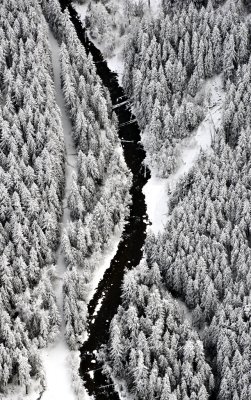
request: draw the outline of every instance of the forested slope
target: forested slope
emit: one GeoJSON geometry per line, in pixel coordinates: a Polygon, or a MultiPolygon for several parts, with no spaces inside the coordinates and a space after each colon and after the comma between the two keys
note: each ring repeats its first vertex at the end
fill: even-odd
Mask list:
{"type": "Polygon", "coordinates": [[[114,231],[115,226],[122,225],[127,215],[127,206],[130,200],[131,177],[124,161],[117,133],[117,122],[113,115],[111,101],[108,93],[97,76],[95,66],[90,56],[87,56],[76,35],[67,13],[62,12],[58,2],[42,2],[26,0],[19,2],[8,0],[1,5],[0,42],[0,90],[1,96],[0,121],[0,267],[0,391],[7,393],[10,384],[19,385],[29,391],[33,380],[37,378],[44,387],[45,377],[38,350],[54,341],[59,332],[61,323],[54,291],[54,280],[57,275],[57,263],[65,189],[65,165],[66,159],[60,112],[55,100],[54,78],[48,39],[48,28],[42,12],[50,20],[52,29],[61,46],[61,66],[62,84],[66,107],[73,126],[73,139],[77,154],[77,171],[68,199],[68,206],[71,219],[63,235],[62,245],[68,270],[64,277],[64,322],[66,339],[71,348],[77,348],[84,334],[89,285],[95,266],[95,256],[102,252],[114,231]]]}
{"type": "Polygon", "coordinates": [[[229,1],[215,9],[210,1],[205,8],[195,8],[193,1],[187,6],[163,1],[163,8],[158,18],[143,17],[129,38],[125,53],[125,65],[124,84],[133,100],[136,112],[144,132],[144,142],[150,166],[162,176],[167,176],[174,171],[179,160],[176,148],[181,139],[189,136],[198,125],[205,110],[205,101],[196,95],[207,78],[220,74],[224,84],[225,97],[222,128],[215,131],[211,152],[202,153],[193,168],[178,184],[169,202],[171,214],[163,234],[155,236],[150,233],[145,247],[146,261],[134,272],[128,273],[124,280],[122,305],[111,326],[111,334],[106,356],[109,374],[125,382],[130,393],[136,398],[153,399],[206,399],[210,397],[227,400],[251,399],[250,352],[250,181],[250,70],[250,27],[246,9],[241,2],[229,1]],[[183,353],[182,345],[187,348],[185,342],[177,348],[177,341],[183,337],[181,333],[165,345],[165,338],[180,330],[184,332],[187,328],[195,341],[197,334],[204,345],[192,345],[191,336],[187,336],[189,351],[183,353]],[[193,326],[187,326],[187,320],[180,317],[181,310],[175,298],[183,301],[190,311],[193,326]],[[158,312],[165,308],[166,298],[169,304],[169,310],[175,310],[176,324],[165,322],[166,315],[164,310],[158,320],[158,312]],[[198,369],[209,367],[214,375],[215,384],[207,382],[208,376],[198,369]],[[197,361],[195,351],[201,349],[201,361],[197,361]],[[115,347],[120,348],[121,352],[114,353],[115,347]],[[204,391],[199,393],[201,386],[204,391]]]}
{"type": "Polygon", "coordinates": [[[116,379],[125,380],[127,389],[134,399],[159,399],[163,400],[186,399],[196,399],[205,400],[209,398],[208,394],[214,388],[214,379],[209,365],[206,361],[202,343],[197,333],[184,321],[178,305],[166,291],[162,290],[161,275],[157,264],[149,264],[151,268],[143,261],[135,270],[128,272],[124,279],[122,299],[122,304],[112,322],[110,329],[110,340],[105,353],[100,355],[107,361],[105,372],[111,374],[116,379]]]}
{"type": "Polygon", "coordinates": [[[59,221],[62,214],[61,200],[64,187],[64,146],[59,111],[56,105],[52,77],[52,70],[44,22],[37,3],[26,0],[18,3],[14,1],[3,1],[1,6],[0,25],[1,37],[0,56],[0,86],[1,96],[0,119],[0,256],[0,386],[2,391],[9,382],[29,386],[31,377],[39,377],[42,371],[37,349],[45,346],[54,339],[60,322],[50,277],[50,271],[55,261],[55,252],[58,246],[59,232],[59,221]]]}

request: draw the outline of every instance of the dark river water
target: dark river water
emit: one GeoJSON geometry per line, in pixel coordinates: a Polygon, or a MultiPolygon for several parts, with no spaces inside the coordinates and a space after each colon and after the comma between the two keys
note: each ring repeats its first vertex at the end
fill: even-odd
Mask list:
{"type": "MultiPolygon", "coordinates": [[[[146,236],[147,217],[145,199],[142,190],[150,176],[150,171],[144,168],[143,163],[145,156],[145,152],[140,143],[140,132],[137,121],[124,126],[129,120],[135,120],[134,116],[126,104],[114,110],[118,118],[120,127],[118,132],[121,139],[126,163],[133,175],[133,184],[131,189],[132,203],[130,207],[130,214],[126,224],[116,253],[98,286],[97,290],[88,307],[88,339],[81,348],[81,357],[80,374],[84,381],[84,384],[90,395],[94,395],[95,399],[120,399],[113,389],[112,381],[102,374],[101,366],[95,357],[94,352],[99,349],[101,345],[107,343],[109,338],[109,325],[121,301],[121,284],[126,270],[137,266],[142,258],[142,250],[146,236]],[[96,316],[92,316],[100,298],[103,298],[101,307],[96,316]],[[93,380],[88,371],[95,370],[93,380]]],[[[97,72],[104,84],[109,90],[113,105],[121,102],[127,99],[123,90],[119,85],[116,73],[110,71],[101,53],[88,38],[75,10],[67,0],[60,0],[62,8],[68,7],[71,18],[79,38],[84,46],[87,53],[91,53],[96,64],[97,72]]]]}

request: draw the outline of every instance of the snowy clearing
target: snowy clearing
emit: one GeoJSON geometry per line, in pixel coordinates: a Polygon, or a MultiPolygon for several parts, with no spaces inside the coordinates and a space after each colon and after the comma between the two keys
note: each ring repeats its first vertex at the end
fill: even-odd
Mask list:
{"type": "Polygon", "coordinates": [[[224,100],[223,84],[221,76],[216,76],[206,82],[202,89],[208,99],[208,103],[206,115],[204,119],[191,137],[182,140],[178,147],[180,151],[180,165],[177,170],[166,179],[157,177],[157,172],[151,169],[151,177],[143,189],[146,198],[147,210],[149,218],[153,224],[147,228],[152,230],[156,234],[162,231],[169,217],[168,201],[178,182],[181,177],[188,173],[197,160],[201,150],[208,151],[210,150],[212,140],[215,130],[221,125],[222,115],[222,107],[224,100]]]}

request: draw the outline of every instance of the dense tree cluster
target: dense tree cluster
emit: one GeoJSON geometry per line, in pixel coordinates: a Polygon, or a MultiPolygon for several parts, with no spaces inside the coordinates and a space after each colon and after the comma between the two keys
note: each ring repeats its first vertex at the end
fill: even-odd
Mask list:
{"type": "Polygon", "coordinates": [[[226,87],[226,99],[224,107],[223,120],[223,124],[225,135],[225,139],[232,147],[237,145],[242,130],[247,130],[251,125],[251,90],[250,83],[251,75],[250,71],[251,65],[251,56],[248,63],[243,65],[238,68],[234,78],[228,81],[226,87]]]}
{"type": "Polygon", "coordinates": [[[113,52],[130,28],[130,26],[135,19],[137,20],[143,16],[147,9],[147,0],[142,0],[103,0],[95,2],[89,2],[89,3],[85,20],[85,25],[89,32],[92,38],[96,40],[98,44],[102,44],[102,52],[105,57],[110,57],[113,52]]]}
{"type": "Polygon", "coordinates": [[[175,192],[174,207],[172,217],[166,228],[165,234],[156,240],[151,240],[147,247],[149,259],[157,261],[168,289],[176,296],[181,297],[193,312],[193,324],[200,329],[204,329],[203,338],[208,349],[213,356],[212,361],[218,381],[219,399],[249,399],[251,394],[250,353],[251,346],[250,315],[251,266],[250,237],[250,205],[251,195],[250,186],[251,156],[250,128],[240,131],[237,146],[233,148],[227,143],[223,132],[211,156],[203,156],[194,169],[175,192]]]}
{"type": "Polygon", "coordinates": [[[117,314],[112,321],[110,329],[110,340],[105,357],[107,362],[106,371],[111,372],[116,379],[126,380],[128,389],[139,400],[151,399],[172,400],[205,400],[209,398],[208,394],[214,386],[214,380],[210,368],[205,359],[203,345],[198,335],[181,316],[178,306],[171,296],[161,289],[161,277],[159,269],[156,263],[149,268],[143,261],[136,269],[127,273],[124,280],[122,294],[122,304],[119,308],[117,314]]]}
{"type": "Polygon", "coordinates": [[[97,74],[91,55],[87,55],[76,33],[67,10],[62,14],[58,2],[49,3],[45,1],[43,6],[52,28],[61,42],[61,58],[62,86],[66,105],[72,124],[73,138],[77,153],[77,170],[73,180],[71,191],[68,197],[68,204],[72,221],[67,228],[63,238],[63,245],[66,261],[69,267],[64,284],[65,300],[66,336],[71,347],[75,347],[78,341],[78,337],[83,334],[86,315],[85,302],[87,287],[96,262],[89,258],[94,253],[99,252],[109,240],[116,226],[124,220],[128,212],[127,206],[130,200],[129,190],[131,182],[131,176],[121,155],[119,147],[116,116],[112,112],[112,105],[108,91],[103,85],[97,74]]]}
{"type": "Polygon", "coordinates": [[[143,131],[143,142],[148,154],[147,161],[161,176],[167,176],[174,170],[178,161],[176,146],[179,140],[189,135],[198,125],[203,117],[203,108],[196,96],[205,79],[222,72],[225,84],[232,77],[237,67],[248,61],[249,36],[247,23],[243,17],[241,1],[229,1],[224,7],[215,10],[209,0],[207,8],[197,9],[192,2],[178,10],[173,7],[171,15],[164,7],[158,18],[147,15],[137,23],[129,36],[124,50],[125,68],[123,83],[128,95],[132,97],[137,118],[143,131]]]}
{"type": "Polygon", "coordinates": [[[184,8],[182,7],[186,6],[188,7],[191,2],[192,2],[194,6],[196,6],[199,10],[203,5],[205,8],[210,1],[214,7],[216,7],[221,5],[226,1],[224,0],[185,0],[181,2],[178,0],[161,0],[161,4],[167,13],[172,13],[175,8],[175,12],[176,11],[180,8],[184,8]]]}
{"type": "Polygon", "coordinates": [[[128,172],[125,164],[119,154],[116,117],[111,112],[112,104],[106,89],[102,86],[90,56],[87,57],[84,49],[80,44],[73,27],[66,14],[67,22],[65,30],[67,40],[62,45],[62,70],[63,88],[66,103],[73,125],[73,136],[78,154],[78,171],[68,201],[72,219],[77,222],[69,232],[70,243],[76,249],[72,255],[74,263],[81,266],[85,263],[84,258],[92,253],[96,247],[102,246],[107,240],[113,228],[124,216],[124,205],[127,200],[129,183],[127,179],[128,172]],[[85,222],[85,226],[79,226],[78,221],[85,222]]]}
{"type": "Polygon", "coordinates": [[[11,382],[29,388],[30,378],[41,376],[41,364],[37,350],[52,341],[57,333],[59,324],[59,316],[50,278],[50,272],[55,262],[55,251],[58,247],[59,233],[59,220],[62,214],[62,198],[64,186],[64,154],[62,130],[59,111],[55,101],[51,61],[48,46],[45,20],[41,16],[41,10],[37,1],[24,0],[20,3],[13,0],[3,0],[1,4],[0,23],[0,96],[1,100],[0,115],[0,391],[4,391],[7,384],[11,382]]]}

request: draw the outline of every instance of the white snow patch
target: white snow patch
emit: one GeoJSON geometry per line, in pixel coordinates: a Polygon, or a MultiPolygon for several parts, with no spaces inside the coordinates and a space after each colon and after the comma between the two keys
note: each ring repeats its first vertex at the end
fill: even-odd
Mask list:
{"type": "Polygon", "coordinates": [[[151,170],[151,177],[143,188],[143,192],[146,198],[147,210],[149,218],[152,223],[148,228],[152,230],[155,234],[163,230],[170,216],[169,213],[168,201],[176,186],[179,179],[187,173],[195,163],[199,155],[201,150],[210,151],[212,140],[216,129],[220,127],[222,120],[222,107],[224,99],[223,83],[220,75],[208,80],[203,87],[207,101],[206,105],[207,109],[206,116],[192,136],[181,141],[177,148],[180,150],[180,164],[176,171],[167,178],[158,178],[156,170],[151,170]]]}
{"type": "Polygon", "coordinates": [[[143,188],[143,192],[145,196],[145,199],[147,207],[147,212],[152,225],[150,225],[151,230],[155,233],[162,230],[166,221],[168,212],[167,197],[167,179],[157,177],[153,170],[151,170],[151,177],[143,188]]]}
{"type": "Polygon", "coordinates": [[[98,313],[102,305],[102,303],[104,296],[103,296],[99,299],[94,311],[93,316],[96,316],[98,313]]]}
{"type": "Polygon", "coordinates": [[[73,391],[72,387],[71,376],[71,372],[69,366],[69,359],[70,351],[64,341],[61,337],[57,344],[43,351],[42,357],[43,363],[46,373],[46,390],[42,396],[42,400],[76,400],[76,397],[73,391]]]}
{"type": "Polygon", "coordinates": [[[189,326],[192,326],[192,312],[181,299],[177,298],[175,298],[175,301],[178,303],[180,312],[183,318],[183,320],[187,322],[189,326]]]}
{"type": "Polygon", "coordinates": [[[86,3],[82,4],[80,4],[76,2],[73,3],[73,5],[75,9],[79,15],[81,21],[84,27],[85,25],[85,20],[87,13],[87,11],[89,4],[88,0],[86,3]]]}
{"type": "Polygon", "coordinates": [[[92,380],[94,379],[94,371],[89,371],[89,374],[92,380]]]}

